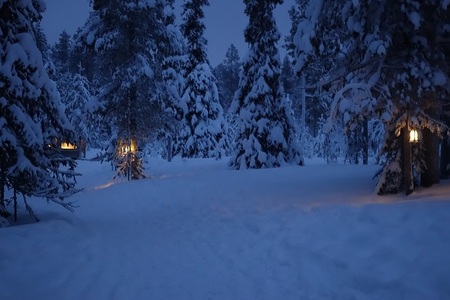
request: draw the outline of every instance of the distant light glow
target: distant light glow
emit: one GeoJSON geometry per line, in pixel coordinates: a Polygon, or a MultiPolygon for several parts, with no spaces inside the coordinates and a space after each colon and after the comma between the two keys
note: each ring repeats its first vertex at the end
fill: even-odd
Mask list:
{"type": "Polygon", "coordinates": [[[128,140],[130,141],[120,141],[119,144],[118,150],[120,155],[123,156],[127,155],[129,153],[135,153],[137,149],[136,140],[132,139],[128,140]]]}
{"type": "Polygon", "coordinates": [[[113,185],[115,183],[111,182],[109,182],[107,183],[102,185],[96,186],[95,185],[94,190],[99,190],[107,188],[113,185]]]}
{"type": "Polygon", "coordinates": [[[66,150],[72,150],[77,149],[77,145],[70,143],[66,142],[62,142],[64,143],[61,143],[61,149],[66,150]]]}

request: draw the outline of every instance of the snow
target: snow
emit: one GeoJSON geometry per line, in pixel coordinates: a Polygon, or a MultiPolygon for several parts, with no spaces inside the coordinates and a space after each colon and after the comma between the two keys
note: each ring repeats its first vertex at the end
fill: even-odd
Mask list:
{"type": "Polygon", "coordinates": [[[273,144],[283,144],[283,143],[285,139],[283,133],[283,129],[281,126],[281,124],[277,124],[279,125],[276,125],[272,128],[268,137],[268,141],[272,143],[273,144]]]}
{"type": "Polygon", "coordinates": [[[227,160],[203,159],[184,160],[177,157],[170,163],[158,158],[149,158],[146,168],[148,179],[130,182],[111,179],[114,174],[110,165],[91,161],[80,161],[78,170],[84,174],[78,184],[85,189],[72,197],[79,205],[74,214],[40,200],[30,201],[43,221],[39,223],[27,223],[25,214],[20,216],[21,225],[1,229],[0,258],[0,299],[445,299],[450,293],[450,226],[450,181],[445,181],[436,187],[417,191],[407,198],[402,195],[382,197],[373,194],[375,183],[371,178],[379,166],[326,165],[320,160],[309,160],[304,167],[287,167],[271,169],[234,171],[227,167],[227,160]]]}
{"type": "Polygon", "coordinates": [[[215,79],[208,64],[209,63],[199,63],[188,76],[186,87],[182,98],[188,111],[183,120],[184,131],[187,135],[179,135],[181,148],[183,157],[219,157],[223,151],[229,153],[229,140],[227,135],[228,131],[226,122],[223,115],[223,111],[219,101],[217,87],[215,83],[215,79]],[[193,136],[189,133],[195,132],[193,136]]]}
{"type": "Polygon", "coordinates": [[[315,36],[315,28],[318,18],[323,5],[323,0],[318,0],[316,1],[311,1],[305,12],[306,19],[299,22],[296,31],[294,38],[294,43],[297,48],[296,52],[300,51],[300,53],[297,53],[297,62],[294,68],[295,72],[302,70],[306,62],[308,54],[312,53],[313,47],[311,41],[315,36]]]}
{"type": "Polygon", "coordinates": [[[354,7],[359,7],[360,5],[360,1],[358,0],[352,0],[352,3],[354,7]]]}
{"type": "Polygon", "coordinates": [[[447,9],[450,4],[450,0],[441,0],[442,2],[441,1],[442,8],[447,9]]]}
{"type": "Polygon", "coordinates": [[[348,18],[347,23],[347,28],[348,28],[350,32],[356,32],[360,34],[362,34],[362,26],[360,22],[359,22],[355,16],[352,16],[348,18]]]}
{"type": "Polygon", "coordinates": [[[14,104],[9,106],[9,110],[12,115],[14,115],[15,120],[19,122],[22,125],[21,132],[26,140],[28,141],[30,145],[34,145],[41,146],[43,145],[43,137],[38,124],[34,122],[32,118],[24,112],[22,108],[14,104]]]}
{"type": "MultiPolygon", "coordinates": [[[[378,40],[376,39],[371,41],[368,47],[369,52],[378,54],[378,55],[382,56],[386,54],[386,48],[383,40],[378,40]]],[[[367,38],[366,40],[368,40],[367,38]]]]}
{"type": "Polygon", "coordinates": [[[443,71],[439,70],[435,72],[434,71],[433,78],[433,84],[436,86],[444,86],[447,82],[447,77],[443,71]]]}
{"type": "Polygon", "coordinates": [[[421,17],[419,13],[415,11],[409,14],[408,17],[410,21],[415,27],[415,29],[418,29],[420,27],[421,21],[421,17]]]}

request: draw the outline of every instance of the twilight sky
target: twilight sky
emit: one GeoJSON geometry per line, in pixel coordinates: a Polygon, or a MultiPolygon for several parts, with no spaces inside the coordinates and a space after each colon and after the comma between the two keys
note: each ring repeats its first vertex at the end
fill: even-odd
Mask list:
{"type": "MultiPolygon", "coordinates": [[[[216,66],[224,59],[226,51],[232,43],[237,47],[241,58],[247,53],[247,46],[244,40],[243,31],[248,23],[248,19],[244,12],[244,5],[242,0],[210,0],[210,6],[205,8],[205,17],[204,22],[206,27],[205,36],[208,41],[208,55],[212,66],[216,66]]],[[[83,25],[88,16],[88,12],[90,11],[89,0],[44,0],[47,4],[47,10],[44,14],[42,22],[42,26],[47,35],[48,41],[51,45],[57,41],[60,34],[64,29],[70,34],[74,34],[77,28],[83,25]]],[[[282,35],[280,42],[283,40],[284,35],[288,34],[291,26],[289,17],[288,10],[295,2],[295,0],[284,0],[284,4],[276,8],[275,15],[278,27],[282,35]]],[[[178,7],[182,4],[182,0],[176,0],[178,7]]],[[[281,57],[283,57],[285,52],[280,49],[281,57]]],[[[176,21],[180,21],[179,14],[176,21]]]]}

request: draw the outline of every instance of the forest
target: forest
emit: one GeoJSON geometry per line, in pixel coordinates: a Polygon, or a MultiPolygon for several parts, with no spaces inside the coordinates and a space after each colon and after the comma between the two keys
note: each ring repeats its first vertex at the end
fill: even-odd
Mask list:
{"type": "Polygon", "coordinates": [[[1,1],[0,188],[0,215],[9,218],[17,208],[18,197],[22,198],[28,213],[35,215],[27,200],[29,196],[41,197],[73,210],[69,197],[80,191],[76,186],[76,161],[64,154],[60,145],[101,149],[96,159],[112,162],[118,176],[134,179],[145,178],[142,162],[145,157],[159,156],[169,160],[173,157],[229,159],[229,167],[235,169],[260,169],[278,167],[288,164],[303,166],[306,158],[321,157],[329,163],[378,164],[376,193],[381,194],[405,192],[409,194],[418,186],[430,187],[448,176],[449,150],[447,134],[449,106],[450,17],[448,0],[408,1],[314,1],[298,0],[289,12],[292,24],[290,35],[281,38],[272,11],[282,0],[244,0],[249,23],[243,34],[250,50],[242,58],[234,45],[230,45],[223,62],[213,68],[208,60],[203,8],[209,4],[209,0],[185,0],[182,7],[181,24],[177,26],[173,0],[141,1],[91,1],[93,10],[83,26],[72,36],[63,30],[57,43],[49,45],[40,24],[45,4],[40,0],[5,1],[1,1]],[[281,60],[278,46],[287,49],[288,55],[281,60]]]}
{"type": "Polygon", "coordinates": [[[55,44],[49,44],[41,25],[46,4],[44,0],[0,0],[0,299],[289,299],[448,299],[450,292],[450,166],[449,131],[450,123],[450,0],[296,0],[290,10],[291,32],[281,37],[273,12],[284,0],[243,0],[248,24],[243,33],[249,52],[241,53],[231,44],[222,62],[213,67],[208,60],[205,15],[209,0],[183,0],[180,16],[175,13],[176,0],[90,0],[92,10],[84,23],[72,36],[63,30],[55,44]],[[280,57],[281,46],[288,55],[280,57]]]}

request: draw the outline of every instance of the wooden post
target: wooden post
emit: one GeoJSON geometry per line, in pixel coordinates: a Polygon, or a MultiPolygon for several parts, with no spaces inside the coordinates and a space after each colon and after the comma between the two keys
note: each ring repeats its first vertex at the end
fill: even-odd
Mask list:
{"type": "Polygon", "coordinates": [[[448,167],[450,163],[450,152],[449,137],[447,133],[444,133],[444,137],[441,143],[440,162],[440,177],[443,179],[448,179],[450,174],[448,167]]]}
{"type": "MultiPolygon", "coordinates": [[[[423,144],[424,148],[424,159],[426,166],[421,175],[421,185],[425,187],[429,187],[434,184],[438,184],[440,180],[439,168],[440,166],[439,156],[440,140],[437,132],[432,132],[429,128],[424,128],[422,131],[423,144]]],[[[433,92],[427,92],[423,95],[424,97],[424,105],[425,103],[424,111],[428,116],[437,120],[440,118],[440,113],[442,109],[440,98],[437,93],[433,92]]]]}
{"type": "Polygon", "coordinates": [[[409,136],[410,134],[409,130],[406,125],[402,130],[403,148],[403,165],[404,181],[405,191],[406,195],[410,195],[414,190],[414,185],[412,167],[412,156],[411,145],[409,140],[409,136]]]}
{"type": "Polygon", "coordinates": [[[425,155],[424,159],[427,167],[423,172],[421,178],[421,182],[423,187],[429,187],[435,184],[438,184],[440,180],[439,163],[439,138],[437,134],[432,132],[428,129],[424,128],[422,132],[423,142],[425,149],[425,155]]]}

